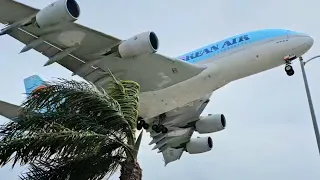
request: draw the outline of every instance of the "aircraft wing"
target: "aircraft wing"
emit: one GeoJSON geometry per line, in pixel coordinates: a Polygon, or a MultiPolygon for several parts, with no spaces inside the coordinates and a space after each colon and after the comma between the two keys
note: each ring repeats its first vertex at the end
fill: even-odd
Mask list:
{"type": "Polygon", "coordinates": [[[185,146],[190,140],[195,130],[194,127],[187,127],[188,124],[193,122],[199,119],[200,115],[203,111],[209,102],[208,100],[211,95],[210,93],[209,95],[186,105],[185,107],[178,108],[166,113],[167,115],[166,119],[161,123],[170,130],[165,134],[161,133],[157,133],[149,128],[148,130],[152,139],[149,145],[155,144],[153,150],[158,149],[158,153],[162,152],[165,164],[166,165],[171,162],[175,161],[181,158],[182,155],[185,150],[185,146]]]}
{"type": "MultiPolygon", "coordinates": [[[[123,40],[111,36],[89,28],[76,23],[64,23],[59,26],[44,29],[33,26],[22,26],[18,28],[14,28],[6,33],[26,45],[24,50],[32,48],[50,59],[61,58],[56,62],[84,79],[102,87],[110,78],[108,74],[109,70],[118,78],[128,80],[133,80],[137,82],[141,85],[141,92],[152,91],[164,88],[188,79],[198,74],[206,68],[201,65],[196,65],[174,58],[170,58],[157,53],[138,56],[134,58],[122,58],[110,56],[109,52],[120,44],[123,40]],[[69,55],[62,56],[65,52],[69,55]]],[[[12,0],[0,0],[0,22],[4,24],[13,24],[29,17],[33,17],[39,10],[12,0]]]]}
{"type": "Polygon", "coordinates": [[[11,104],[0,100],[0,115],[1,115],[7,118],[13,120],[11,121],[15,121],[15,120],[18,116],[20,112],[21,107],[17,105],[11,104]]]}

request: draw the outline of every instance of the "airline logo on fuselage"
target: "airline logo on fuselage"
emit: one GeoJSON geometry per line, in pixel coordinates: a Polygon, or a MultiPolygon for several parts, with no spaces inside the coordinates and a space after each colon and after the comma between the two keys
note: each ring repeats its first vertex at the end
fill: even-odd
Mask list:
{"type": "Polygon", "coordinates": [[[188,54],[184,56],[178,57],[181,59],[187,61],[200,57],[204,55],[209,54],[213,52],[218,51],[225,48],[251,39],[249,37],[248,35],[244,35],[224,41],[221,43],[213,44],[213,45],[199,50],[188,54]]]}

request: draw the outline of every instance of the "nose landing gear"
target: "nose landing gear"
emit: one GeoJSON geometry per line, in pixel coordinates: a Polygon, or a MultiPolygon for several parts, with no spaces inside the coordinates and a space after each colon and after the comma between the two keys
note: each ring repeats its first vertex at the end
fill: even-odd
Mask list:
{"type": "Polygon", "coordinates": [[[293,67],[289,64],[286,64],[285,69],[286,72],[288,76],[292,76],[294,73],[293,67]]]}
{"type": "Polygon", "coordinates": [[[286,72],[288,76],[292,76],[294,73],[293,67],[291,65],[291,61],[297,58],[297,56],[293,55],[289,55],[284,57],[285,65],[285,72],[286,72]]]}

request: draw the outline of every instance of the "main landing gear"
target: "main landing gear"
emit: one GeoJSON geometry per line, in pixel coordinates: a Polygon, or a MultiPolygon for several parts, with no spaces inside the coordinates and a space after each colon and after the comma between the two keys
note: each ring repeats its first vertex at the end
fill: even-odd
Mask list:
{"type": "Polygon", "coordinates": [[[153,129],[156,133],[160,133],[160,132],[164,133],[164,134],[168,132],[168,129],[163,125],[157,124],[159,125],[153,125],[152,127],[152,131],[153,129]]]}
{"type": "Polygon", "coordinates": [[[289,55],[285,57],[284,56],[285,66],[285,72],[286,72],[288,76],[292,76],[294,73],[293,67],[291,65],[291,61],[297,58],[295,55],[289,55]]]}
{"type": "Polygon", "coordinates": [[[139,117],[137,123],[137,130],[141,130],[142,128],[147,129],[149,128],[149,124],[144,121],[141,117],[139,117]]]}
{"type": "Polygon", "coordinates": [[[156,133],[160,133],[160,132],[164,133],[164,134],[168,132],[168,131],[167,127],[166,127],[160,123],[166,118],[166,115],[165,114],[161,114],[160,116],[159,114],[159,123],[157,124],[152,125],[152,131],[153,129],[156,133]]]}
{"type": "MultiPolygon", "coordinates": [[[[152,125],[152,130],[153,130],[157,133],[163,132],[161,133],[167,133],[168,131],[168,130],[165,126],[161,124],[162,120],[164,120],[166,118],[165,114],[161,114],[159,117],[159,123],[157,124],[152,125]]],[[[140,117],[139,116],[137,123],[137,130],[141,130],[142,128],[146,130],[149,128],[149,124],[144,121],[146,120],[144,120],[140,117]]]]}

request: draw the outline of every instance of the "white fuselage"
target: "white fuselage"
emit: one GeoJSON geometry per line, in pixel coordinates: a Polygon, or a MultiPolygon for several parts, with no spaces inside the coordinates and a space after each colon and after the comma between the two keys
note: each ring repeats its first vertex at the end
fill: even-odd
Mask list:
{"type": "Polygon", "coordinates": [[[245,46],[235,48],[212,58],[209,58],[200,63],[208,67],[202,73],[187,80],[161,90],[147,92],[143,92],[140,97],[140,113],[143,118],[148,119],[177,108],[182,107],[188,103],[210,94],[217,89],[233,81],[280,66],[285,63],[284,58],[287,55],[294,54],[298,57],[300,56],[309,50],[313,44],[313,40],[311,37],[303,35],[293,35],[268,39],[245,46]]]}

